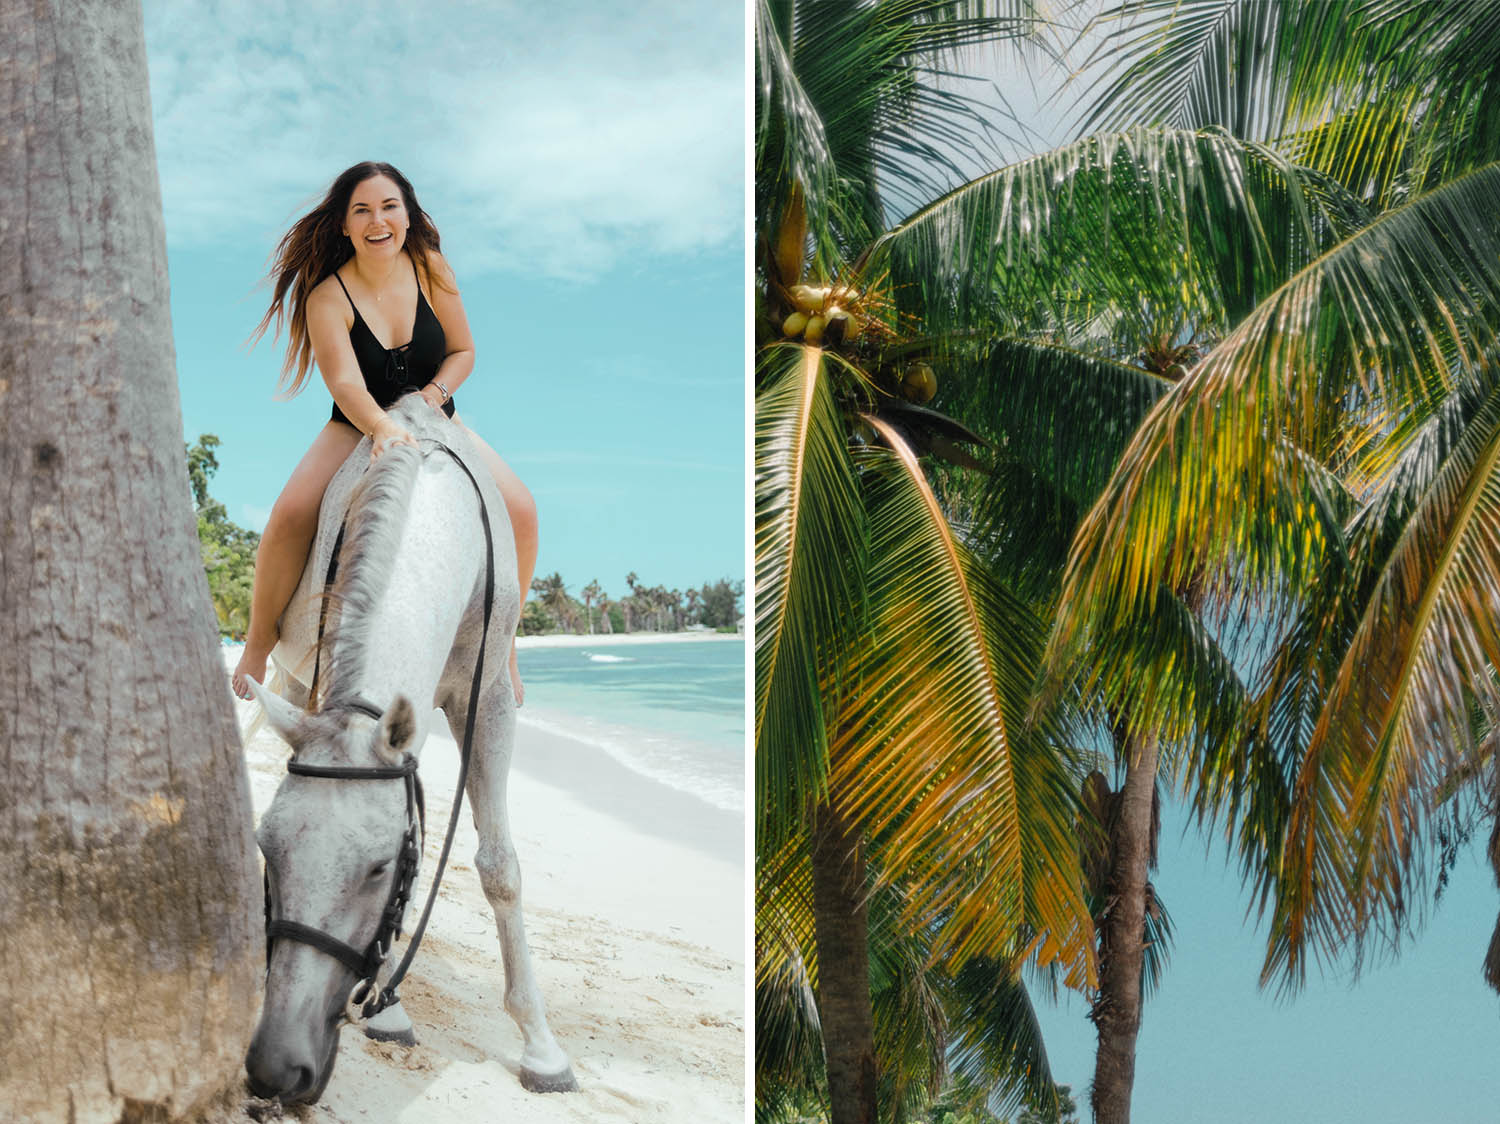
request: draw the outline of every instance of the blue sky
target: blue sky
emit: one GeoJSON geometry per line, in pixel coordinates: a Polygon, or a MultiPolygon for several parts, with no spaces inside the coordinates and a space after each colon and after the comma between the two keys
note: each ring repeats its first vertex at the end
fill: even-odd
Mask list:
{"type": "Polygon", "coordinates": [[[476,369],[457,396],[464,419],[509,461],[536,496],[542,525],[538,573],[560,571],[574,592],[594,578],[618,596],[631,569],[646,583],[684,588],[721,577],[744,578],[744,21],[737,4],[438,3],[369,5],[145,0],[156,146],[166,219],[176,349],[186,440],[211,431],[222,439],[212,491],[237,522],[259,529],[283,483],[328,416],[329,398],[319,379],[291,402],[274,399],[282,349],[267,338],[251,352],[244,345],[270,299],[263,275],[275,242],[344,167],[363,159],[389,160],[411,179],[457,273],[476,344],[476,369]]]}
{"type": "MultiPolygon", "coordinates": [[[[1500,1066],[1496,1062],[1500,999],[1483,981],[1480,968],[1500,904],[1478,837],[1462,854],[1448,887],[1425,929],[1405,945],[1399,958],[1373,962],[1356,978],[1350,963],[1331,965],[1290,1000],[1257,986],[1265,933],[1245,918],[1249,899],[1218,845],[1210,848],[1195,828],[1184,831],[1186,817],[1168,812],[1161,833],[1160,869],[1151,877],[1174,922],[1174,942],[1160,990],[1146,1002],[1138,1045],[1133,1118],[1143,1124],[1396,1124],[1500,1120],[1500,1066]]],[[[1070,1086],[1086,1121],[1096,1035],[1082,997],[1070,995],[1057,1007],[1038,1005],[1054,1078],[1070,1086]]]]}

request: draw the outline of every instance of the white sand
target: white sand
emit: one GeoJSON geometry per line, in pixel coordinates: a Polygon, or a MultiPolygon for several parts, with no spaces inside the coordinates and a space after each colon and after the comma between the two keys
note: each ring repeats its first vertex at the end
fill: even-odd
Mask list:
{"type": "MultiPolygon", "coordinates": [[[[523,870],[526,927],[552,1030],[572,1059],[581,1093],[543,1096],[527,1094],[516,1081],[521,1035],[502,1008],[503,976],[493,918],[471,864],[477,841],[469,812],[463,812],[433,918],[401,993],[421,1043],[411,1048],[377,1044],[345,1025],[334,1075],[319,1104],[294,1112],[302,1121],[347,1124],[468,1124],[475,1121],[618,1121],[633,1124],[737,1124],[745,1119],[746,1070],[744,820],[630,772],[593,747],[521,724],[510,788],[511,827],[523,870]]],[[[457,772],[457,750],[440,719],[421,754],[429,822],[421,901],[441,844],[457,772]]],[[[264,811],[283,775],[288,750],[267,730],[246,746],[255,808],[264,811]]],[[[242,726],[254,704],[240,703],[242,726]]]]}
{"type": "Polygon", "coordinates": [[[517,645],[519,649],[542,648],[579,647],[583,648],[618,644],[694,642],[708,640],[744,643],[746,638],[743,633],[721,633],[704,629],[700,631],[661,632],[639,632],[604,634],[552,634],[518,637],[517,645]]]}

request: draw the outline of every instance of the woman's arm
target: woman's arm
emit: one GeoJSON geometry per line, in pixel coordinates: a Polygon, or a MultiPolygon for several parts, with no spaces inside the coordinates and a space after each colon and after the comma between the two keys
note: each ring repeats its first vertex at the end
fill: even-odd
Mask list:
{"type": "Polygon", "coordinates": [[[414,438],[379,407],[367,389],[349,338],[353,315],[331,277],[318,285],[308,296],[307,325],[316,364],[336,404],[350,423],[373,440],[372,458],[377,457],[392,443],[416,444],[414,438]]]}
{"type": "Polygon", "coordinates": [[[443,328],[447,353],[432,382],[422,389],[423,396],[432,406],[440,408],[445,400],[435,383],[442,383],[450,396],[456,394],[458,387],[473,370],[475,358],[474,343],[453,271],[441,254],[433,250],[428,256],[428,283],[429,303],[443,328]]]}

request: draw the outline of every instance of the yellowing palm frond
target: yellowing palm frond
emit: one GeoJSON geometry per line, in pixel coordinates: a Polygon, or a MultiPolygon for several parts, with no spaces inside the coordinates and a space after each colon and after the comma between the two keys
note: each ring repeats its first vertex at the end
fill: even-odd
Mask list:
{"type": "Polygon", "coordinates": [[[956,962],[981,954],[1016,963],[1030,938],[1041,963],[1062,962],[1074,987],[1093,978],[1092,931],[1083,897],[1073,825],[1076,802],[1065,755],[1024,719],[1042,636],[1040,624],[978,565],[945,518],[911,450],[891,426],[869,417],[891,452],[871,451],[863,470],[872,476],[870,624],[851,660],[831,748],[838,787],[849,794],[849,811],[881,836],[882,862],[904,873],[912,913],[945,918],[935,944],[956,962]]]}

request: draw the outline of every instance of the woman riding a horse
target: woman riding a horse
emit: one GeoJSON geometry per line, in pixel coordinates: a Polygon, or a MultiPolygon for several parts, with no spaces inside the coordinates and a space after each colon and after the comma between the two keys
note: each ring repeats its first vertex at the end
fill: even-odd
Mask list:
{"type": "MultiPolygon", "coordinates": [[[[390,164],[363,161],[339,174],[318,206],[292,226],[278,244],[270,274],[274,282],[273,300],[252,339],[288,320],[288,345],[281,383],[297,394],[315,363],[333,399],[332,415],[292,474],[271,512],[258,547],[246,644],[231,681],[237,697],[251,698],[246,678],[264,681],[267,659],[278,640],[278,622],[296,589],[316,531],[321,500],[332,476],[366,434],[372,439],[372,460],[395,445],[414,443],[410,432],[385,412],[402,394],[415,389],[429,405],[463,424],[455,414],[454,394],[474,369],[474,344],[452,269],[439,251],[438,231],[419,204],[409,181],[390,164]]],[[[465,426],[466,434],[498,485],[514,531],[521,596],[525,597],[535,564],[538,538],[536,504],[523,482],[486,443],[465,426]]],[[[518,704],[523,694],[513,647],[510,654],[510,679],[518,704]]]]}

